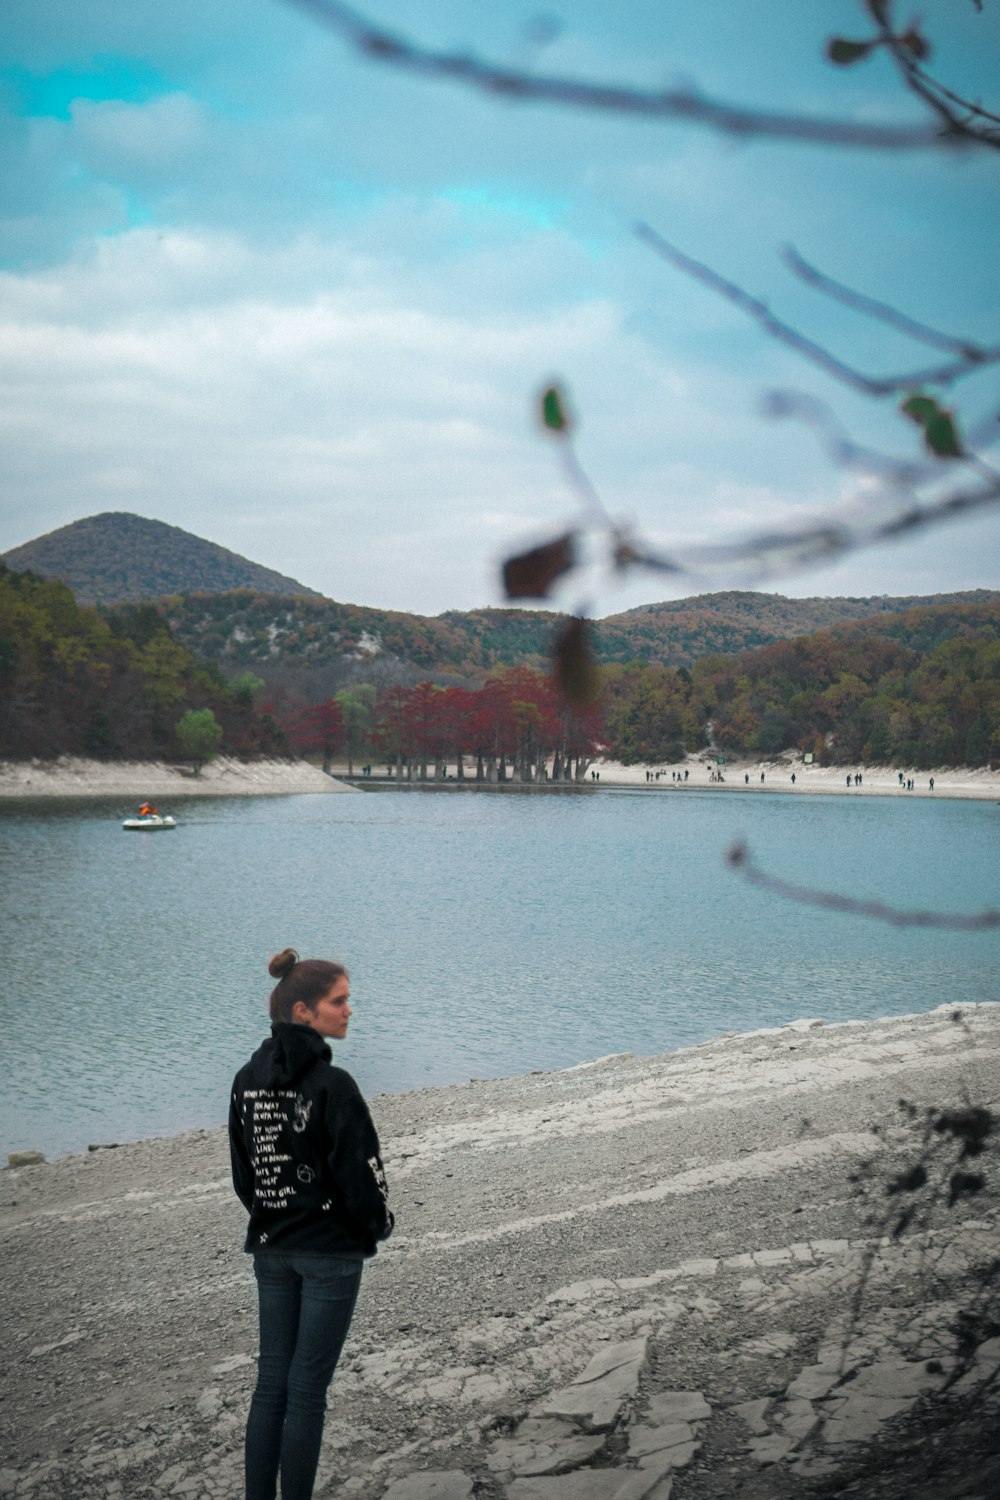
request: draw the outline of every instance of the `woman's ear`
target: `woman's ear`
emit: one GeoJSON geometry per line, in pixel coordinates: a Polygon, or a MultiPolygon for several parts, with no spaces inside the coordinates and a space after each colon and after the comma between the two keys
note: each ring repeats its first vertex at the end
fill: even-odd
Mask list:
{"type": "Polygon", "coordinates": [[[296,1001],[292,1007],[291,1016],[292,1021],[301,1024],[311,1024],[312,1020],[312,1013],[306,1005],[301,1001],[296,1001]]]}

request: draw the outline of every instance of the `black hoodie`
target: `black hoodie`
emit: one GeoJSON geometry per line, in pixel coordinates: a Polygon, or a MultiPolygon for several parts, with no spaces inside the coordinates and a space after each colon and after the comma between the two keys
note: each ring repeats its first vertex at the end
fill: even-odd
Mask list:
{"type": "Polygon", "coordinates": [[[245,1249],[249,1251],[373,1256],[377,1242],[391,1234],[394,1219],[387,1206],[387,1188],[377,1134],[365,1101],[351,1075],[330,1063],[331,1052],[319,1032],[307,1025],[277,1021],[268,1038],[234,1078],[228,1128],[234,1186],[250,1217],[245,1249]]]}

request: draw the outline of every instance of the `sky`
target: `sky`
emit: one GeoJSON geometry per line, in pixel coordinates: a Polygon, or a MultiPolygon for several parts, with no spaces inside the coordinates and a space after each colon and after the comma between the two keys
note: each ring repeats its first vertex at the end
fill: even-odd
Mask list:
{"type": "MultiPolygon", "coordinates": [[[[741,312],[661,260],[633,232],[641,220],[846,359],[875,374],[935,365],[941,356],[803,286],[781,260],[789,243],[828,274],[949,333],[1000,344],[998,153],[867,151],[726,137],[689,125],[500,100],[367,61],[292,0],[5,0],[0,27],[0,553],[86,515],[125,510],[185,528],[344,602],[430,613],[502,603],[499,561],[580,521],[580,500],[537,416],[538,392],[558,380],[574,414],[574,451],[608,514],[663,552],[806,524],[816,516],[889,515],[904,502],[871,471],[833,460],[825,434],[833,424],[860,445],[918,463],[921,436],[889,400],[862,398],[771,340],[741,312]],[[821,423],[773,415],[772,391],[795,392],[795,412],[824,413],[821,423]]],[[[364,13],[417,42],[533,72],[655,89],[685,83],[709,96],[760,109],[917,124],[926,119],[881,54],[847,70],[824,60],[826,38],[870,30],[856,0],[637,0],[473,5],[455,0],[373,0],[364,13]]],[[[601,529],[584,538],[583,565],[560,584],[552,607],[604,613],[718,588],[750,585],[795,595],[923,594],[998,585],[1000,509],[803,572],[614,573],[601,529]]],[[[929,0],[920,7],[936,75],[960,93],[1000,107],[1000,0],[929,0]]],[[[983,460],[996,459],[997,378],[988,368],[946,393],[983,460]]],[[[922,497],[975,483],[966,466],[937,465],[920,479],[922,497]]]]}

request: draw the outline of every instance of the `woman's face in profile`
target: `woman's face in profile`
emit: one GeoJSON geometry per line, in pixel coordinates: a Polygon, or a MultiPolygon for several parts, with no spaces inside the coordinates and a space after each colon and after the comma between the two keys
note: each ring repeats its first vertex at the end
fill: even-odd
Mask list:
{"type": "Polygon", "coordinates": [[[319,999],[312,1011],[301,1002],[297,1002],[293,1011],[293,1018],[300,1023],[310,1025],[324,1037],[342,1039],[346,1036],[352,1010],[349,1003],[350,987],[348,976],[342,975],[332,985],[328,992],[319,999]]]}

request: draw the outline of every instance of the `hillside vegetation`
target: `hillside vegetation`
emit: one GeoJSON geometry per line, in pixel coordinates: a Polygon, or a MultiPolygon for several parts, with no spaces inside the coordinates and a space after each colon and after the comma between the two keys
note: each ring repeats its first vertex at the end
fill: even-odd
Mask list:
{"type": "MultiPolygon", "coordinates": [[[[81,602],[108,605],[161,602],[176,638],[201,659],[221,663],[228,674],[247,669],[262,673],[269,685],[281,676],[303,686],[310,677],[324,692],[359,678],[405,684],[427,674],[476,681],[505,666],[547,666],[553,637],[567,617],[549,610],[494,608],[446,612],[436,617],[335,602],[294,581],[181,529],[127,513],[106,513],[81,520],[12,550],[2,559],[10,568],[63,579],[81,602]]],[[[843,623],[930,605],[989,603],[1000,595],[984,591],[926,597],[792,598],[746,591],[728,591],[650,605],[597,620],[591,627],[596,658],[601,664],[645,663],[688,667],[707,654],[748,650],[843,623]]]]}
{"type": "Polygon", "coordinates": [[[65,584],[0,567],[0,755],[17,758],[75,753],[110,758],[184,756],[178,723],[186,712],[210,709],[223,730],[222,749],[237,755],[276,751],[288,744],[325,760],[344,751],[354,761],[387,760],[402,772],[444,775],[448,765],[469,757],[471,774],[490,779],[584,776],[591,757],[602,749],[625,762],[664,762],[707,748],[738,755],[767,756],[789,748],[811,752],[820,763],[878,762],[917,767],[1000,761],[1000,601],[942,604],[875,616],[735,654],[708,654],[687,665],[608,663],[601,667],[602,699],[591,711],[571,713],[559,699],[548,670],[532,664],[479,670],[462,682],[452,673],[420,676],[413,656],[450,650],[457,665],[470,668],[468,642],[438,621],[423,621],[424,633],[414,636],[403,617],[317,601],[291,601],[277,637],[274,596],[196,596],[168,602],[168,614],[200,621],[198,661],[161,611],[148,603],[103,610],[79,605],[65,584]],[[293,672],[296,655],[308,664],[313,645],[352,665],[353,681],[335,693],[321,686],[317,666],[293,672]],[[233,670],[233,641],[267,660],[272,679],[233,670]],[[384,675],[386,641],[398,642],[411,681],[384,675]],[[382,629],[381,644],[365,631],[375,614],[382,629]],[[219,635],[208,629],[219,609],[219,635]]]}
{"type": "Polygon", "coordinates": [[[298,693],[286,669],[276,668],[271,699],[294,744],[309,752],[391,763],[398,775],[443,777],[451,764],[458,775],[490,780],[583,779],[592,758],[602,751],[627,763],[673,762],[700,750],[758,759],[787,751],[810,753],[819,764],[889,763],[912,769],[1000,761],[1000,601],[930,606],[851,622],[750,651],[702,656],[691,667],[615,662],[599,668],[602,700],[587,712],[567,710],[546,671],[527,665],[498,669],[470,684],[442,678],[406,683],[380,677],[379,658],[371,655],[357,662],[358,682],[312,701],[298,693]]]}
{"type": "Polygon", "coordinates": [[[735,655],[703,656],[691,668],[608,668],[604,684],[604,736],[616,755],[627,762],[669,760],[710,742],[718,750],[742,756],[765,757],[789,748],[812,753],[819,764],[877,763],[919,768],[961,764],[983,765],[1000,759],[1000,602],[924,607],[848,624],[735,655]]]}
{"type": "MultiPolygon", "coordinates": [[[[547,666],[553,638],[567,617],[553,612],[497,608],[465,612],[451,611],[435,617],[380,610],[321,599],[282,599],[245,589],[232,594],[190,594],[161,601],[175,635],[197,655],[225,663],[227,670],[252,669],[272,682],[281,667],[298,676],[303,668],[321,669],[325,687],[353,680],[414,681],[420,673],[481,679],[485,673],[511,666],[547,666]]],[[[689,667],[706,654],[738,652],[849,621],[908,612],[917,607],[1000,603],[1000,593],[975,591],[931,598],[795,599],[749,593],[720,593],[632,611],[592,623],[593,650],[599,664],[643,663],[689,667]]]]}
{"type": "Polygon", "coordinates": [[[11,569],[63,580],[73,591],[80,603],[110,603],[151,601],[169,594],[197,591],[216,593],[239,588],[257,589],[275,596],[319,596],[295,581],[177,527],[129,513],[110,512],[82,519],[9,551],[1,560],[11,569]]]}
{"type": "Polygon", "coordinates": [[[601,701],[585,713],[570,713],[555,692],[550,673],[551,642],[568,618],[551,611],[502,608],[447,612],[435,618],[333,602],[181,530],[126,514],[91,517],[16,551],[45,554],[74,576],[81,595],[118,601],[89,608],[62,581],[0,567],[0,754],[13,757],[182,755],[178,724],[185,712],[210,709],[223,730],[222,750],[247,755],[289,746],[312,755],[392,762],[400,775],[470,761],[479,776],[526,779],[585,774],[590,757],[602,750],[626,762],[666,762],[698,750],[759,758],[792,748],[826,763],[886,762],[913,767],[1000,762],[1000,593],[985,590],[932,598],[795,599],[744,592],[719,593],[643,607],[593,622],[591,629],[602,689],[601,701]]]}
{"type": "Polygon", "coordinates": [[[286,741],[271,719],[253,707],[253,694],[228,683],[216,667],[195,661],[190,652],[174,639],[162,615],[150,604],[131,609],[127,616],[79,605],[66,584],[27,573],[14,573],[0,563],[0,757],[54,759],[65,753],[111,759],[144,758],[187,759],[177,727],[187,712],[211,711],[222,730],[221,751],[242,756],[282,751],[286,741]]]}

